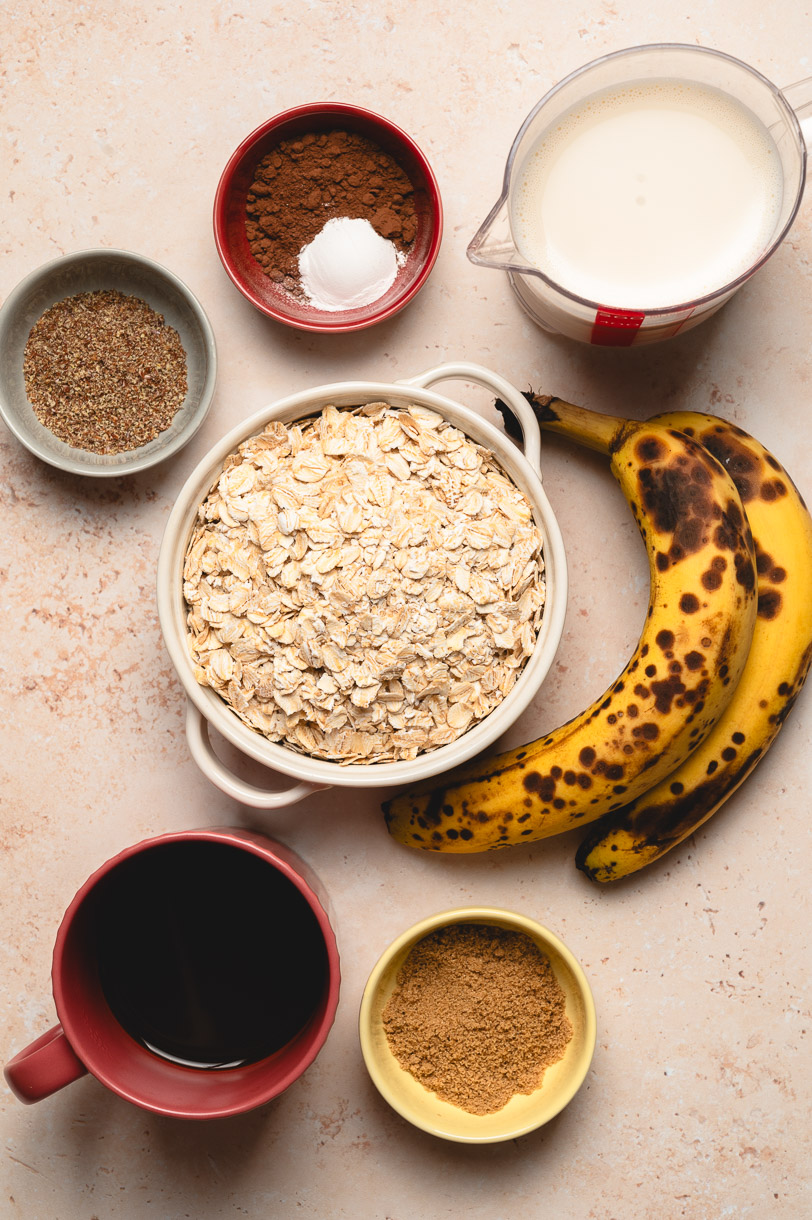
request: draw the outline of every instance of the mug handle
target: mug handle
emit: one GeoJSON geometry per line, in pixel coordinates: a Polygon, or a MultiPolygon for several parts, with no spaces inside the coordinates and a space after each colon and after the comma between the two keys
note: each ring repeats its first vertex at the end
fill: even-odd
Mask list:
{"type": "Polygon", "coordinates": [[[87,1069],[74,1053],[59,1023],[40,1037],[9,1061],[4,1070],[4,1076],[11,1090],[18,1099],[27,1104],[32,1104],[52,1094],[87,1073],[87,1069]]]}
{"type": "Polygon", "coordinates": [[[485,367],[471,362],[460,361],[442,364],[413,377],[399,380],[398,384],[414,386],[420,388],[429,388],[437,382],[448,379],[460,379],[475,383],[498,394],[508,405],[518,421],[522,432],[524,453],[534,472],[541,478],[541,438],[540,431],[534,412],[520,391],[504,378],[485,367]]]}
{"type": "Polygon", "coordinates": [[[207,722],[196,706],[187,701],[186,732],[190,751],[195,762],[207,778],[226,795],[247,806],[260,809],[276,809],[295,803],[316,792],[324,790],[332,785],[318,784],[302,781],[287,789],[270,791],[259,788],[240,778],[230,771],[215,753],[209,739],[207,722]]]}

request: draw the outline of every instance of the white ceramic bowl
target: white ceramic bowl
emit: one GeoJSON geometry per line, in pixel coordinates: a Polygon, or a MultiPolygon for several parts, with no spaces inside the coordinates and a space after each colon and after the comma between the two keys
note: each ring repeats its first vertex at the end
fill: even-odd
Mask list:
{"type": "Polygon", "coordinates": [[[165,460],[189,442],[204,421],[213,397],[216,378],[216,347],[211,325],[199,302],[186,285],[170,271],[142,255],[125,250],[91,249],[64,255],[34,270],[13,289],[0,310],[0,415],[17,439],[42,461],[74,474],[97,477],[114,477],[136,473],[165,460]],[[186,398],[169,427],[151,441],[135,449],[113,454],[96,454],[65,443],[41,423],[27,397],[23,372],[23,357],[30,331],[45,311],[56,302],[79,293],[111,289],[140,298],[160,314],[178,332],[186,355],[188,388],[186,398]]]}
{"type": "Polygon", "coordinates": [[[288,804],[330,786],[373,787],[407,785],[452,768],[482,751],[504,733],[533,700],[551,665],[562,634],[567,596],[566,560],[559,527],[540,481],[540,434],[533,412],[521,393],[502,377],[478,365],[462,362],[441,365],[413,378],[393,383],[358,381],[334,383],[294,394],[260,411],[227,434],[196,467],[181,490],[166,526],[159,556],[157,582],[159,619],[168,651],[188,698],[187,734],[192,755],[207,777],[227,795],[249,806],[268,809],[288,804]],[[512,690],[497,708],[453,742],[408,761],[344,765],[310,757],[276,743],[244,724],[217,693],[196,683],[188,649],[182,572],[185,552],[199,506],[217,480],[226,457],[273,420],[291,422],[317,413],[326,405],[349,406],[383,400],[400,407],[413,403],[431,408],[495,454],[501,466],[531,502],[542,537],[547,593],[537,644],[512,690]],[[505,400],[520,422],[524,439],[524,454],[506,435],[474,411],[428,388],[446,379],[460,379],[482,385],[505,400]],[[216,755],[207,736],[209,725],[245,755],[297,781],[283,791],[268,792],[236,776],[216,755]]]}

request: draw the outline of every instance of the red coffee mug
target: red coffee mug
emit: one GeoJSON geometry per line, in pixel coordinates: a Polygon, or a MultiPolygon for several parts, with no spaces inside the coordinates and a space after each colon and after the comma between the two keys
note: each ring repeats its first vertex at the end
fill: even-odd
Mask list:
{"type": "Polygon", "coordinates": [[[213,828],[165,834],[131,846],[101,866],[82,886],[63,917],[55,942],[52,976],[54,997],[59,1023],[8,1062],[3,1075],[20,1101],[31,1103],[44,1098],[88,1072],[120,1096],[150,1111],[176,1117],[202,1119],[225,1117],[247,1111],[278,1096],[304,1072],[321,1050],[334,1020],[338,1002],[340,978],[337,944],[320,893],[321,887],[308,868],[290,850],[258,833],[233,828],[213,828]],[[266,1057],[237,1066],[206,1070],[165,1059],[131,1037],[113,1013],[100,983],[96,935],[91,917],[101,884],[116,886],[115,870],[123,863],[164,844],[212,843],[229,845],[260,858],[297,889],[315,918],[324,946],[324,982],[313,1012],[286,1044],[266,1057]]]}

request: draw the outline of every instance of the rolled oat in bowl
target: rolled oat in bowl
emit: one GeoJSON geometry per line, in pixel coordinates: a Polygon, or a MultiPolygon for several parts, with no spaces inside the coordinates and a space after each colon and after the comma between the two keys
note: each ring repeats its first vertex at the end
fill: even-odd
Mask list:
{"type": "Polygon", "coordinates": [[[319,414],[289,426],[274,420],[227,458],[217,483],[200,506],[185,556],[184,585],[189,645],[197,682],[216,691],[245,723],[271,740],[313,757],[344,764],[408,760],[449,743],[490,713],[512,689],[535,644],[546,598],[541,537],[529,501],[500,468],[493,454],[433,411],[415,404],[403,409],[377,401],[349,410],[326,406],[319,414]]]}

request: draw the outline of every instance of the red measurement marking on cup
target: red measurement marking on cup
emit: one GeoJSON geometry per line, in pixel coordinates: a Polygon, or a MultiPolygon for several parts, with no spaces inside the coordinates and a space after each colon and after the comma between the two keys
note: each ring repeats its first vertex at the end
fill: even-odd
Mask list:
{"type": "Polygon", "coordinates": [[[634,311],[616,311],[600,308],[597,312],[591,335],[591,343],[596,345],[611,346],[630,346],[645,317],[644,312],[634,311]]]}
{"type": "Polygon", "coordinates": [[[685,313],[675,325],[673,330],[665,337],[674,337],[688,321],[695,311],[695,307],[692,307],[685,313]]]}

